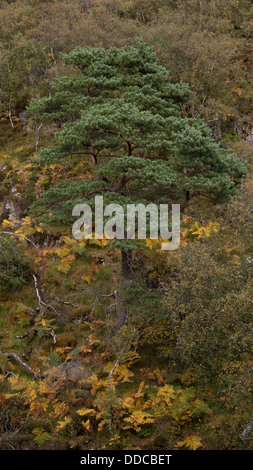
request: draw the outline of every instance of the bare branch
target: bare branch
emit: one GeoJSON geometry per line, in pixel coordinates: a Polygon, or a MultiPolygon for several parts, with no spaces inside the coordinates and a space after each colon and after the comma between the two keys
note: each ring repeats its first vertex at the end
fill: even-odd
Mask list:
{"type": "Polygon", "coordinates": [[[43,310],[43,306],[47,307],[47,304],[44,303],[41,298],[38,286],[37,277],[32,272],[32,276],[34,280],[35,288],[37,296],[39,303],[39,307],[41,315],[42,314],[44,313],[43,310]]]}
{"type": "Polygon", "coordinates": [[[34,376],[34,378],[39,378],[40,376],[40,372],[36,372],[27,364],[18,356],[14,353],[5,353],[4,355],[10,358],[11,358],[17,362],[28,372],[34,376]]]}
{"type": "MultiPolygon", "coordinates": [[[[110,372],[109,376],[110,392],[110,402],[112,399],[113,385],[112,381],[112,377],[115,370],[118,364],[118,360],[117,359],[113,367],[110,372]]],[[[110,412],[109,427],[109,431],[112,438],[114,438],[114,433],[112,424],[112,420],[111,403],[110,405],[110,412]]]]}
{"type": "Polygon", "coordinates": [[[53,341],[55,345],[56,343],[56,334],[55,334],[53,329],[51,328],[45,328],[45,330],[48,330],[53,338],[53,341]]]}
{"type": "Polygon", "coordinates": [[[12,232],[5,231],[1,231],[3,232],[0,232],[0,234],[5,234],[9,235],[19,238],[21,238],[19,237],[23,238],[34,246],[37,252],[37,254],[39,254],[38,249],[34,242],[33,242],[28,238],[25,236],[20,234],[16,234],[12,232]]]}
{"type": "Polygon", "coordinates": [[[43,316],[44,312],[43,307],[48,308],[54,311],[54,312],[57,316],[61,316],[67,318],[66,315],[63,314],[56,311],[56,310],[52,305],[48,304],[47,304],[43,301],[42,300],[39,289],[38,284],[37,278],[35,274],[33,273],[32,272],[32,276],[34,280],[34,283],[37,296],[39,302],[39,306],[40,314],[42,314],[43,316]]]}
{"type": "Polygon", "coordinates": [[[22,339],[28,336],[29,334],[29,332],[25,333],[25,334],[20,336],[16,336],[17,339],[22,339]]]}
{"type": "Polygon", "coordinates": [[[70,302],[66,301],[64,301],[60,299],[56,296],[54,296],[46,294],[47,297],[58,302],[59,303],[61,303],[67,305],[73,306],[74,308],[78,308],[80,307],[70,302]]]}

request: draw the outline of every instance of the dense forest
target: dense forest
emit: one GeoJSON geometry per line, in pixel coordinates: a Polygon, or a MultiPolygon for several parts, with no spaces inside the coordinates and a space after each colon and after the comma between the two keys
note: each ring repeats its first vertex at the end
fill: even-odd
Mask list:
{"type": "MultiPolygon", "coordinates": [[[[253,129],[253,1],[244,0],[0,0],[0,401],[0,450],[15,450],[253,450],[253,412],[252,408],[253,324],[253,231],[253,129]],[[95,212],[98,196],[102,197],[105,205],[116,204],[124,209],[133,204],[180,205],[180,245],[175,249],[163,250],[164,237],[152,237],[148,230],[145,237],[130,239],[113,237],[115,226],[111,213],[111,236],[73,237],[73,206],[85,203],[95,212]]],[[[97,233],[94,220],[90,231],[97,233]]]]}

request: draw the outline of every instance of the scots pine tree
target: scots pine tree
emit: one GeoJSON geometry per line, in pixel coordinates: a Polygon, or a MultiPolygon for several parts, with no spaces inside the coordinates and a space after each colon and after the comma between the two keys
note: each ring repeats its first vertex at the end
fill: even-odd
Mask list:
{"type": "MultiPolygon", "coordinates": [[[[94,196],[103,195],[105,204],[118,203],[124,208],[129,203],[167,203],[189,201],[191,196],[200,192],[221,200],[226,198],[235,191],[244,172],[243,164],[211,138],[211,132],[202,120],[185,117],[182,113],[183,106],[190,98],[191,94],[186,84],[169,82],[168,71],[158,63],[157,57],[152,49],[139,41],[137,47],[111,48],[107,50],[100,48],[75,49],[63,57],[70,71],[69,75],[53,80],[51,96],[32,101],[28,111],[47,121],[51,121],[58,125],[59,130],[55,135],[54,145],[41,149],[38,163],[42,165],[72,161],[85,156],[89,159],[91,167],[89,177],[85,180],[81,179],[74,182],[64,181],[46,191],[30,209],[33,214],[53,223],[73,223],[72,210],[74,205],[85,202],[94,207],[94,196]],[[49,211],[51,219],[46,219],[49,211]]],[[[129,247],[122,241],[122,271],[125,277],[132,277],[128,267],[129,247]]]]}

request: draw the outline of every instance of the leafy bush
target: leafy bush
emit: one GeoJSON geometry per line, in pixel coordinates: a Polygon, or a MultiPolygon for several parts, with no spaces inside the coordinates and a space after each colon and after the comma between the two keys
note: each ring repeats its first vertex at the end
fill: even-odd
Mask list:
{"type": "Polygon", "coordinates": [[[165,303],[167,311],[167,316],[173,335],[173,347],[172,358],[177,371],[193,370],[197,380],[206,383],[215,382],[217,378],[220,386],[238,394],[247,394],[251,388],[249,375],[247,371],[252,367],[252,357],[250,351],[252,351],[252,289],[251,282],[253,265],[245,260],[237,263],[232,262],[225,250],[221,248],[217,240],[214,245],[211,241],[186,248],[179,253],[174,255],[177,259],[179,268],[171,279],[165,303]]]}
{"type": "Polygon", "coordinates": [[[18,247],[16,243],[1,236],[0,241],[0,291],[11,290],[15,290],[19,288],[26,283],[29,276],[29,268],[30,262],[22,253],[20,247],[18,247]]]}

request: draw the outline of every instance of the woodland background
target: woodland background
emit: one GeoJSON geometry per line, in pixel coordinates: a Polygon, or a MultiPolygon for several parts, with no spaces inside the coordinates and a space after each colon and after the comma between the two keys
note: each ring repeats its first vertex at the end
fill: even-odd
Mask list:
{"type": "Polygon", "coordinates": [[[252,146],[253,2],[248,0],[44,0],[0,1],[0,187],[1,218],[0,243],[0,449],[252,449],[252,339],[253,199],[252,146]],[[60,53],[67,53],[76,47],[103,47],[135,45],[138,37],[153,47],[161,63],[168,70],[173,84],[182,81],[189,85],[193,95],[183,110],[186,116],[203,118],[212,131],[213,138],[236,154],[249,167],[240,193],[228,202],[215,202],[203,196],[194,197],[182,215],[181,246],[176,252],[166,253],[149,239],[134,252],[132,263],[136,282],[125,293],[124,301],[128,307],[128,322],[118,330],[116,312],[121,283],[119,250],[105,241],[92,240],[78,243],[71,237],[71,227],[37,223],[29,214],[29,206],[57,182],[80,177],[89,178],[89,170],[80,160],[67,167],[59,163],[40,167],[32,162],[42,147],[53,141],[55,127],[42,123],[26,111],[31,99],[48,96],[52,79],[67,72],[60,53]]]}

